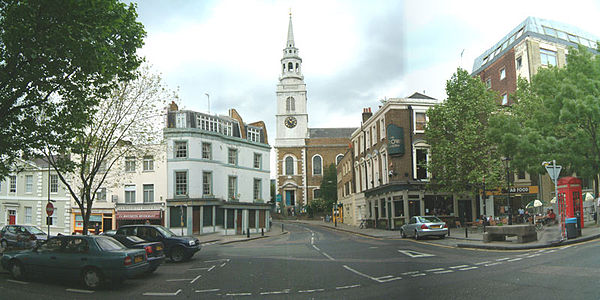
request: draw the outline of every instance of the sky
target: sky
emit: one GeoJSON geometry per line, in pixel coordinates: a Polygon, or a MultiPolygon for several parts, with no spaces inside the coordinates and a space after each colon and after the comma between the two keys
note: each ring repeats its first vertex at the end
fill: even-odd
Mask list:
{"type": "Polygon", "coordinates": [[[139,52],[163,78],[168,86],[179,93],[180,108],[223,115],[235,107],[246,123],[262,120],[266,123],[270,144],[274,145],[275,132],[276,90],[291,10],[295,42],[303,62],[302,69],[307,87],[309,127],[360,127],[362,108],[371,107],[375,112],[382,99],[404,97],[419,92],[441,100],[445,99],[445,84],[459,66],[471,72],[474,59],[492,46],[529,16],[564,22],[600,37],[600,1],[433,1],[424,0],[396,1],[372,0],[368,1],[302,0],[263,1],[253,0],[198,1],[194,0],[137,0],[139,20],[144,24],[147,34],[144,46],[139,52]]]}

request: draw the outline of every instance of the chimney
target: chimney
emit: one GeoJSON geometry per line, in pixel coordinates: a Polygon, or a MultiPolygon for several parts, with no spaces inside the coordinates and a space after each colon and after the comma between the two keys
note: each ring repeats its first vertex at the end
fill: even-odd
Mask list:
{"type": "Polygon", "coordinates": [[[168,110],[171,111],[176,111],[178,110],[178,106],[177,105],[173,100],[171,104],[169,104],[169,106],[168,110]]]}
{"type": "Polygon", "coordinates": [[[371,108],[363,108],[362,118],[362,122],[365,123],[372,115],[371,108]]]}

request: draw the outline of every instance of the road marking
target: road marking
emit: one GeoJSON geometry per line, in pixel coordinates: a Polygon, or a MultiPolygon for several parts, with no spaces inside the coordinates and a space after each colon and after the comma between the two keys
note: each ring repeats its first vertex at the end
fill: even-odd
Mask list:
{"type": "Polygon", "coordinates": [[[336,287],[336,290],[346,289],[358,287],[361,285],[359,284],[355,284],[357,285],[344,286],[340,287],[336,287]]]}
{"type": "Polygon", "coordinates": [[[530,258],[539,256],[542,254],[531,254],[533,255],[526,256],[526,258],[530,258]]]}
{"type": "Polygon", "coordinates": [[[211,266],[210,268],[206,267],[200,268],[189,268],[188,271],[206,270],[211,271],[214,267],[215,269],[215,265],[211,266]]]}
{"type": "Polygon", "coordinates": [[[205,263],[218,262],[225,261],[229,262],[231,260],[229,259],[218,259],[214,260],[204,261],[205,263]]]}
{"type": "Polygon", "coordinates": [[[198,293],[213,292],[219,291],[221,289],[207,289],[205,290],[197,290],[194,292],[198,293]]]}
{"type": "Polygon", "coordinates": [[[229,294],[229,293],[225,295],[227,296],[250,296],[253,294],[251,293],[233,293],[229,294]]]}
{"type": "Polygon", "coordinates": [[[512,262],[521,260],[524,258],[519,257],[518,258],[514,258],[514,259],[507,260],[507,262],[512,262]]]}
{"type": "Polygon", "coordinates": [[[412,277],[416,277],[425,276],[428,274],[422,273],[417,273],[419,274],[414,274],[410,276],[412,277]]]}
{"type": "Polygon", "coordinates": [[[314,237],[311,237],[311,244],[314,245],[314,237]]]}
{"type": "Polygon", "coordinates": [[[196,281],[202,276],[200,275],[199,275],[191,281],[190,284],[192,284],[196,281]]]}
{"type": "Polygon", "coordinates": [[[496,263],[486,264],[484,265],[487,267],[497,265],[502,264],[502,262],[494,262],[496,263]]]}
{"type": "Polygon", "coordinates": [[[290,289],[286,289],[284,290],[280,291],[264,292],[259,293],[262,295],[281,294],[288,294],[290,291],[290,289]]]}
{"type": "Polygon", "coordinates": [[[558,251],[555,249],[551,250],[550,250],[545,253],[552,253],[558,251]]]}
{"type": "Polygon", "coordinates": [[[446,270],[444,271],[434,272],[434,274],[442,274],[455,272],[452,270],[446,270]]]}
{"type": "Polygon", "coordinates": [[[170,282],[185,281],[189,281],[193,279],[168,279],[165,281],[170,282]]]}
{"type": "Polygon", "coordinates": [[[214,245],[219,243],[219,241],[213,241],[215,242],[203,243],[202,244],[203,246],[207,246],[214,245]]]}
{"type": "Polygon", "coordinates": [[[368,248],[370,249],[376,249],[379,247],[373,246],[371,247],[368,248]]]}
{"type": "Polygon", "coordinates": [[[501,259],[496,259],[496,261],[502,261],[510,259],[511,258],[499,258],[501,259]]]}
{"type": "Polygon", "coordinates": [[[561,249],[565,249],[575,246],[573,245],[569,245],[565,246],[560,248],[561,249]]]}
{"type": "Polygon", "coordinates": [[[460,265],[458,266],[454,266],[448,267],[451,269],[456,269],[468,267],[470,265],[460,265]]]}
{"type": "Polygon", "coordinates": [[[314,249],[315,248],[318,252],[319,251],[321,250],[316,246],[314,244],[312,245],[314,249]]]}
{"type": "Polygon", "coordinates": [[[443,268],[437,268],[433,269],[425,270],[425,272],[430,272],[441,271],[445,269],[443,268]]]}
{"type": "Polygon", "coordinates": [[[11,282],[21,284],[29,284],[29,282],[19,281],[17,280],[7,279],[8,282],[11,282]]]}
{"type": "Polygon", "coordinates": [[[378,279],[384,279],[391,278],[394,276],[390,275],[388,275],[386,276],[378,277],[378,279]]]}
{"type": "Polygon", "coordinates": [[[297,291],[300,293],[305,293],[320,292],[325,290],[323,289],[315,289],[311,290],[305,290],[297,291]]]}
{"type": "Polygon", "coordinates": [[[397,280],[403,279],[400,277],[393,277],[395,278],[391,278],[383,280],[382,280],[378,278],[376,278],[378,282],[383,283],[392,281],[397,280]]]}
{"type": "Polygon", "coordinates": [[[180,289],[173,293],[152,293],[154,292],[145,293],[142,295],[149,296],[177,296],[181,291],[181,289],[180,289]]]}
{"type": "Polygon", "coordinates": [[[436,255],[424,253],[411,250],[397,250],[398,252],[406,255],[413,258],[427,257],[431,257],[436,255]]]}
{"type": "Polygon", "coordinates": [[[464,271],[469,270],[476,269],[479,267],[473,266],[472,267],[462,268],[458,270],[464,271]]]}
{"type": "Polygon", "coordinates": [[[343,267],[352,272],[359,275],[370,279],[375,281],[379,281],[373,277],[370,276],[362,273],[351,268],[346,265],[343,266],[343,267]]]}
{"type": "Polygon", "coordinates": [[[491,261],[486,261],[482,262],[476,263],[473,265],[481,265],[491,263],[491,261]]]}
{"type": "Polygon", "coordinates": [[[67,292],[83,293],[90,294],[95,292],[91,290],[89,290],[73,289],[67,288],[69,289],[66,289],[67,292]]]}
{"type": "Polygon", "coordinates": [[[333,261],[336,260],[330,256],[326,253],[324,252],[320,252],[329,259],[333,261]]]}
{"type": "Polygon", "coordinates": [[[409,271],[411,272],[406,272],[400,274],[402,275],[409,275],[413,274],[420,273],[420,271],[409,271]]]}
{"type": "Polygon", "coordinates": [[[225,266],[226,264],[226,262],[220,265],[221,268],[225,266]]]}

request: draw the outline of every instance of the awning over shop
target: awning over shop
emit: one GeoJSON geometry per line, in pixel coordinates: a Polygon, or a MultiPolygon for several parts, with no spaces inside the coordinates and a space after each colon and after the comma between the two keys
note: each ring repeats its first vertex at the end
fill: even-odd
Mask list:
{"type": "Polygon", "coordinates": [[[156,219],[161,219],[161,211],[159,210],[151,210],[147,211],[118,211],[116,214],[116,219],[119,220],[135,220],[156,219]]]}

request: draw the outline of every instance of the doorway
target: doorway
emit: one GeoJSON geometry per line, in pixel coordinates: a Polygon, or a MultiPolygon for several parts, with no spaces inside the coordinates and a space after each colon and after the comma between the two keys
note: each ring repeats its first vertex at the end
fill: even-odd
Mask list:
{"type": "Polygon", "coordinates": [[[236,228],[236,234],[241,235],[242,233],[242,210],[237,210],[236,228]]]}
{"type": "Polygon", "coordinates": [[[286,200],[286,204],[289,206],[295,206],[295,191],[293,190],[286,190],[285,192],[286,200]]]}
{"type": "Polygon", "coordinates": [[[410,200],[408,201],[409,207],[409,218],[415,216],[419,216],[420,214],[420,200],[410,200]]]}
{"type": "Polygon", "coordinates": [[[7,220],[9,225],[15,225],[16,223],[16,210],[13,210],[9,209],[8,212],[8,220],[7,220]]]}
{"type": "Polygon", "coordinates": [[[472,221],[472,214],[471,201],[469,200],[459,200],[458,203],[458,216],[459,220],[463,221],[468,222],[472,221]]]}

